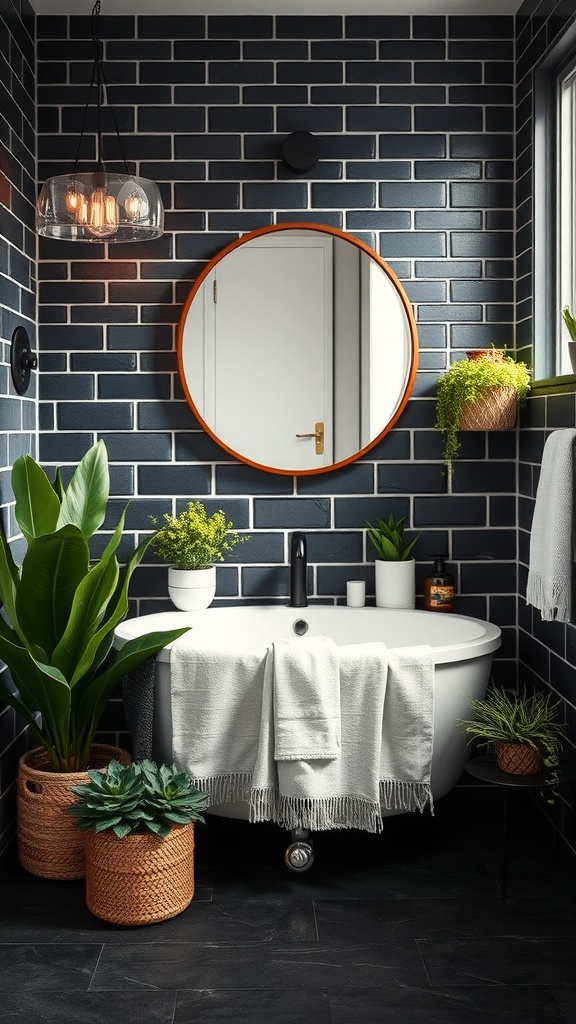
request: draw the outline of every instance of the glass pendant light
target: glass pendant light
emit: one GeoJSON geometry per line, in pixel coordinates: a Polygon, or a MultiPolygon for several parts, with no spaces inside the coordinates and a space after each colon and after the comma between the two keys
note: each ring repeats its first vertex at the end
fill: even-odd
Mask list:
{"type": "Polygon", "coordinates": [[[105,80],[98,26],[101,3],[97,0],[92,11],[92,34],[95,50],[93,71],[83,118],[73,172],[49,178],[43,185],[36,206],[36,227],[38,234],[69,241],[100,242],[121,242],[147,240],[162,236],[164,212],[158,186],[150,180],[134,176],[129,173],[114,110],[107,102],[107,84],[105,80]],[[102,140],[101,115],[104,104],[111,111],[125,172],[107,171],[102,158],[102,140]],[[86,173],[78,171],[79,158],[93,87],[96,87],[96,158],[94,170],[86,173]]]}

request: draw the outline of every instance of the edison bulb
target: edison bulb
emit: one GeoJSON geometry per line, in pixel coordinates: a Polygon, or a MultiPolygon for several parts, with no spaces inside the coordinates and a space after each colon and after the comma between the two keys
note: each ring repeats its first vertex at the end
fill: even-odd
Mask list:
{"type": "Polygon", "coordinates": [[[124,204],[127,215],[132,219],[134,219],[139,216],[142,204],[140,196],[136,192],[132,192],[126,199],[124,204]]]}

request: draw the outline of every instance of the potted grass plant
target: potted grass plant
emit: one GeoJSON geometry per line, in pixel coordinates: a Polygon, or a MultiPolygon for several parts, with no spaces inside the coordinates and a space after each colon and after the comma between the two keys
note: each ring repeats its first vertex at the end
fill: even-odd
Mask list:
{"type": "Polygon", "coordinates": [[[494,747],[497,764],[503,772],[521,775],[539,774],[546,769],[549,773],[548,782],[553,785],[558,777],[559,756],[562,749],[562,737],[565,725],[558,720],[559,700],[554,700],[552,692],[537,691],[529,693],[525,689],[519,693],[511,689],[500,689],[491,685],[483,699],[466,698],[475,717],[471,720],[461,720],[459,724],[470,738],[476,740],[482,745],[494,747]]]}
{"type": "Polygon", "coordinates": [[[105,772],[88,771],[88,782],[72,787],[77,799],[69,808],[69,813],[77,817],[77,826],[85,832],[86,876],[86,900],[89,910],[96,916],[111,923],[125,925],[143,925],[174,917],[188,906],[194,895],[194,823],[205,822],[201,812],[206,806],[206,794],[193,788],[189,775],[170,766],[145,759],[126,766],[112,761],[105,772]]]}
{"type": "Polygon", "coordinates": [[[4,611],[0,623],[0,656],[10,671],[0,677],[0,703],[12,707],[35,735],[40,746],[22,756],[18,765],[17,814],[19,857],[23,866],[32,873],[54,878],[76,878],[84,875],[83,847],[63,810],[72,800],[69,785],[84,778],[87,766],[102,767],[123,752],[94,744],[95,734],[107,703],[120,678],[182,634],[186,629],[150,633],[128,643],[119,650],[113,648],[114,630],[127,614],[129,581],[152,539],[147,537],[121,567],[115,555],[122,537],[126,508],[98,558],[91,558],[90,543],[104,522],[109,498],[109,469],[105,444],[101,440],[83,456],[66,487],[59,469],[52,484],[43,469],[28,455],[18,458],[13,466],[11,478],[15,502],[14,513],[27,547],[20,567],[16,564],[4,532],[0,530],[0,597],[4,611]]]}
{"type": "Polygon", "coordinates": [[[387,520],[378,519],[372,524],[368,523],[367,536],[376,551],[375,570],[375,594],[377,607],[402,608],[413,608],[415,604],[415,561],[411,553],[420,536],[408,540],[405,533],[405,517],[395,520],[391,513],[387,520]]]}
{"type": "Polygon", "coordinates": [[[517,362],[498,349],[483,349],[468,352],[465,359],[455,361],[446,373],[439,378],[437,388],[436,411],[436,428],[442,432],[444,441],[443,457],[448,470],[452,472],[452,462],[458,455],[460,447],[459,431],[482,430],[509,430],[513,428],[516,418],[518,406],[523,403],[530,388],[530,371],[524,362],[517,362]]]}
{"type": "Polygon", "coordinates": [[[208,517],[204,504],[199,501],[190,501],[185,509],[175,516],[165,513],[162,526],[155,516],[150,518],[157,531],[152,540],[153,549],[161,559],[169,564],[168,577],[168,588],[170,597],[174,605],[181,610],[192,611],[207,608],[214,598],[216,586],[216,568],[213,562],[223,560],[225,553],[232,551],[237,544],[244,542],[250,538],[232,531],[233,522],[227,520],[223,511],[218,510],[208,517]]]}
{"type": "Polygon", "coordinates": [[[576,318],[573,314],[569,306],[565,306],[562,311],[562,316],[570,338],[568,344],[568,348],[572,369],[576,374],[576,318]]]}

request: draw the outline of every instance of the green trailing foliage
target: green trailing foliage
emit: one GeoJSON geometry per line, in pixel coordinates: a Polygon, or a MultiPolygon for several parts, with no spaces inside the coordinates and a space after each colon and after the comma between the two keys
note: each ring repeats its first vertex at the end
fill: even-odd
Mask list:
{"type": "Polygon", "coordinates": [[[420,536],[420,533],[413,540],[408,541],[405,536],[405,517],[395,521],[391,513],[387,520],[377,519],[375,524],[368,523],[367,535],[377,553],[378,558],[387,561],[401,561],[408,560],[412,555],[412,551],[420,536]]]}
{"type": "Polygon", "coordinates": [[[179,515],[173,516],[165,512],[163,525],[154,517],[150,517],[152,524],[159,528],[152,541],[155,552],[163,560],[179,570],[191,570],[207,568],[217,560],[223,560],[225,552],[230,552],[238,544],[247,541],[248,537],[230,531],[233,525],[232,521],[227,521],[223,511],[219,510],[209,517],[203,504],[198,501],[191,501],[179,515]]]}
{"type": "Polygon", "coordinates": [[[464,359],[454,362],[446,373],[438,379],[436,406],[436,428],[443,433],[444,443],[443,460],[450,470],[452,462],[457,456],[460,448],[460,442],[458,434],[463,406],[465,402],[476,402],[487,394],[494,387],[512,387],[516,391],[519,403],[523,403],[528,393],[531,381],[530,372],[525,363],[514,361],[510,356],[504,356],[500,359],[488,358],[464,359]]]}
{"type": "Polygon", "coordinates": [[[89,543],[105,521],[109,496],[109,471],[106,447],[101,440],[83,456],[66,488],[59,469],[52,484],[42,468],[28,455],[18,458],[13,467],[11,479],[15,500],[15,516],[27,545],[21,568],[15,562],[4,531],[0,529],[0,599],[4,608],[0,623],[0,657],[8,667],[13,685],[4,672],[0,680],[0,702],[13,708],[34,731],[54,770],[66,772],[85,770],[97,726],[111,694],[121,677],[187,630],[182,629],[151,633],[127,642],[119,651],[113,648],[114,630],[127,615],[129,582],[153,537],[146,538],[120,567],[116,555],[124,526],[125,508],[99,559],[91,560],[89,543]]]}
{"type": "Polygon", "coordinates": [[[562,701],[555,700],[551,692],[535,691],[529,694],[525,689],[519,693],[512,689],[500,689],[492,685],[488,689],[485,699],[465,698],[475,716],[472,720],[460,720],[459,725],[471,739],[479,741],[480,745],[487,746],[500,742],[524,743],[535,749],[543,747],[545,752],[544,764],[553,771],[552,781],[557,781],[557,771],[565,726],[558,718],[558,710],[562,701]]]}
{"type": "Polygon", "coordinates": [[[150,832],[164,839],[173,825],[186,825],[194,821],[205,822],[201,812],[206,807],[207,794],[194,788],[187,772],[178,772],[174,766],[158,765],[153,760],[145,759],[126,766],[112,760],[105,773],[89,769],[87,783],[70,787],[79,799],[68,808],[68,812],[78,817],[77,825],[82,829],[98,832],[110,830],[120,839],[134,832],[150,832]]]}

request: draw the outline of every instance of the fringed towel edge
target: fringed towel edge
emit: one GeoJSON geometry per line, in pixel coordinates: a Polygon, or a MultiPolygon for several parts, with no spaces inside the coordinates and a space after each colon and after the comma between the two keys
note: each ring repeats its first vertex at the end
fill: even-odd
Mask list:
{"type": "Polygon", "coordinates": [[[413,783],[392,779],[380,780],[379,793],[381,806],[384,810],[407,811],[423,811],[429,805],[431,813],[434,814],[432,790],[429,783],[422,782],[413,783]]]}
{"type": "Polygon", "coordinates": [[[355,828],[374,833],[382,831],[383,824],[379,805],[357,796],[338,796],[311,798],[282,795],[275,789],[253,789],[250,795],[250,821],[257,822],[271,820],[285,829],[306,828],[312,831],[324,831],[330,829],[355,828]]]}
{"type": "Polygon", "coordinates": [[[563,622],[570,621],[571,613],[571,605],[570,596],[564,587],[556,583],[551,585],[540,573],[530,572],[527,584],[526,603],[540,610],[542,619],[548,621],[556,619],[563,622]]]}

